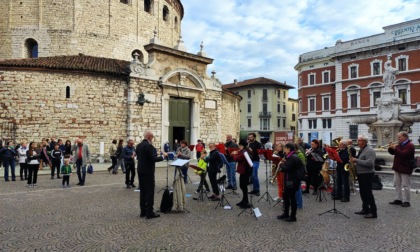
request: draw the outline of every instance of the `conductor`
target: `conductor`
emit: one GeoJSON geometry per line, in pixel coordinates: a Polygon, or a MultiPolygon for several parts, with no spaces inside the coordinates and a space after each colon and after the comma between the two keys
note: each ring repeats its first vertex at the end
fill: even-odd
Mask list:
{"type": "Polygon", "coordinates": [[[152,132],[146,130],[144,133],[144,139],[136,148],[136,153],[138,161],[138,173],[140,185],[140,217],[145,217],[148,219],[160,217],[160,215],[153,212],[154,197],[155,181],[155,162],[163,161],[164,157],[167,157],[167,153],[163,153],[162,155],[158,156],[156,150],[152,144],[152,141],[154,137],[152,132]]]}

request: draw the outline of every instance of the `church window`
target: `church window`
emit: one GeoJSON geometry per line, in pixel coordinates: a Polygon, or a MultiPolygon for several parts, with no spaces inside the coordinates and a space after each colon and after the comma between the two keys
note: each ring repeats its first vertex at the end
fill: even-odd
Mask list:
{"type": "Polygon", "coordinates": [[[70,86],[66,86],[66,98],[69,99],[70,97],[70,86]]]}
{"type": "Polygon", "coordinates": [[[150,14],[152,14],[153,4],[153,0],[144,0],[144,11],[150,14]]]}
{"type": "Polygon", "coordinates": [[[165,5],[163,8],[163,19],[164,21],[168,21],[169,19],[169,10],[167,6],[165,5]]]}
{"type": "Polygon", "coordinates": [[[36,40],[32,39],[27,39],[25,43],[25,53],[24,57],[29,58],[38,58],[38,44],[36,40]]]}
{"type": "Polygon", "coordinates": [[[178,19],[176,16],[174,19],[174,29],[177,30],[178,30],[178,19]]]}

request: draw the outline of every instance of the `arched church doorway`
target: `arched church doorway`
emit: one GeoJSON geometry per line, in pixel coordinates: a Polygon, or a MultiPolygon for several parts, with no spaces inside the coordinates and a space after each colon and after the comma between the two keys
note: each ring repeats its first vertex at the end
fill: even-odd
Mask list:
{"type": "Polygon", "coordinates": [[[168,132],[170,145],[173,146],[175,139],[179,140],[177,141],[186,140],[190,145],[191,129],[191,100],[189,99],[174,97],[170,97],[169,102],[169,128],[168,132]]]}

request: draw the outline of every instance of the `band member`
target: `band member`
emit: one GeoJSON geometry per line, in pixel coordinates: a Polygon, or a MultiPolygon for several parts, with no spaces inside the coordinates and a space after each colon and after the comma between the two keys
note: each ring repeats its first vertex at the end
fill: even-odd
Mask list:
{"type": "Polygon", "coordinates": [[[253,183],[253,190],[249,193],[258,196],[260,195],[260,185],[258,176],[258,172],[260,161],[259,155],[258,153],[258,149],[262,149],[262,144],[256,140],[256,135],[255,133],[252,133],[248,134],[248,143],[249,147],[252,151],[251,155],[251,159],[253,163],[252,175],[253,183]]]}
{"type": "Polygon", "coordinates": [[[282,215],[277,216],[277,218],[289,222],[296,222],[296,214],[297,210],[296,193],[300,184],[300,180],[298,179],[297,172],[301,162],[295,152],[295,145],[292,143],[287,143],[284,150],[285,156],[285,161],[281,161],[280,164],[281,170],[285,175],[284,204],[284,211],[282,215]],[[291,207],[291,213],[289,216],[289,210],[291,207]]]}
{"type": "Polygon", "coordinates": [[[221,173],[220,172],[219,164],[223,162],[222,161],[218,151],[215,144],[210,142],[209,147],[210,151],[209,155],[205,160],[208,164],[208,174],[213,193],[209,198],[213,201],[217,201],[221,199],[219,195],[220,193],[219,188],[217,182],[217,173],[221,173]]]}
{"type": "Polygon", "coordinates": [[[410,164],[410,161],[414,160],[415,148],[412,142],[409,140],[407,132],[403,131],[398,133],[398,144],[390,144],[388,150],[389,154],[394,155],[394,160],[392,169],[394,170],[394,186],[396,190],[396,199],[389,203],[395,205],[400,205],[403,207],[410,207],[410,178],[413,171],[410,164]],[[402,189],[405,189],[403,194],[402,189]]]}
{"type": "Polygon", "coordinates": [[[144,131],[144,139],[141,143],[137,145],[136,149],[136,153],[138,162],[138,168],[137,168],[140,184],[140,217],[145,217],[148,219],[160,217],[160,215],[153,212],[154,197],[155,181],[155,162],[163,161],[164,157],[167,157],[167,153],[164,153],[159,157],[156,150],[152,144],[152,141],[154,137],[152,132],[148,131],[144,131]]]}
{"type": "MultiPolygon", "coordinates": [[[[176,154],[178,159],[183,159],[187,160],[191,159],[191,150],[189,149],[187,141],[183,140],[181,141],[180,142],[180,146],[177,150],[177,154],[176,154]]],[[[185,163],[181,168],[182,176],[183,174],[184,183],[187,184],[188,180],[188,171],[189,163],[185,163]]]]}
{"type": "Polygon", "coordinates": [[[323,179],[320,173],[322,166],[324,162],[322,161],[321,161],[323,154],[318,140],[315,139],[311,141],[311,148],[307,150],[306,149],[307,165],[308,176],[306,181],[306,188],[304,192],[302,193],[309,193],[310,187],[310,185],[312,185],[314,189],[313,195],[317,195],[317,191],[323,179]]]}
{"type": "Polygon", "coordinates": [[[347,141],[343,140],[342,139],[339,143],[339,149],[338,153],[340,158],[342,162],[343,163],[337,162],[336,175],[336,194],[334,198],[337,200],[341,200],[341,202],[349,202],[350,197],[349,176],[349,171],[345,171],[344,166],[349,163],[349,150],[347,147],[347,141]]]}
{"type": "Polygon", "coordinates": [[[298,138],[298,142],[299,150],[303,153],[307,152],[305,151],[307,150],[311,148],[311,147],[307,142],[306,144],[303,140],[303,138],[298,138]]]}
{"type": "MultiPolygon", "coordinates": [[[[226,189],[231,189],[236,190],[237,187],[236,182],[236,172],[235,174],[236,163],[231,155],[227,152],[226,158],[228,162],[228,165],[227,163],[226,167],[228,182],[228,187],[227,185],[226,189]]],[[[238,145],[232,141],[232,135],[228,134],[226,136],[226,141],[225,146],[228,151],[228,148],[238,148],[238,145]]]]}
{"type": "Polygon", "coordinates": [[[246,208],[250,208],[251,207],[248,200],[248,186],[250,177],[252,174],[252,168],[248,163],[245,157],[245,153],[247,152],[249,156],[250,151],[248,149],[248,144],[245,140],[241,140],[239,143],[239,151],[234,151],[232,154],[233,159],[237,162],[237,171],[240,175],[239,180],[240,187],[242,191],[243,195],[242,200],[238,203],[236,205],[244,209],[246,208]]]}
{"type": "Polygon", "coordinates": [[[360,148],[357,158],[352,157],[349,161],[356,164],[357,175],[359,184],[360,194],[363,203],[361,211],[355,212],[356,214],[365,215],[364,218],[377,218],[377,209],[372,191],[372,183],[375,170],[374,169],[376,154],[372,148],[368,144],[368,138],[362,135],[358,137],[358,145],[360,148]]]}
{"type": "Polygon", "coordinates": [[[282,143],[279,143],[274,146],[275,149],[273,153],[275,155],[279,157],[273,158],[273,168],[272,172],[273,180],[276,179],[277,183],[278,192],[278,196],[273,200],[282,200],[283,198],[284,184],[284,173],[280,172],[279,173],[279,169],[278,165],[283,158],[284,158],[283,145],[282,143]]]}
{"type": "MultiPolygon", "coordinates": [[[[349,147],[351,156],[354,157],[356,156],[356,150],[353,145],[353,140],[351,139],[347,139],[347,146],[349,147]]],[[[355,181],[353,179],[349,178],[349,183],[350,191],[352,195],[356,195],[356,192],[354,188],[355,181]]]]}

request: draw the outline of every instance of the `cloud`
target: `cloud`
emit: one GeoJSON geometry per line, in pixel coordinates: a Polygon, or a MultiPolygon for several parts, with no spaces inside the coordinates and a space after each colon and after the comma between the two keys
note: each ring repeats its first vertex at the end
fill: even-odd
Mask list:
{"type": "MultiPolygon", "coordinates": [[[[345,41],[384,32],[382,27],[401,22],[418,18],[417,12],[420,8],[420,1],[394,0],[374,0],[366,1],[362,0],[346,1],[312,0],[284,0],[280,1],[270,0],[215,0],[211,1],[196,0],[183,2],[185,13],[182,23],[183,36],[188,50],[193,53],[199,52],[201,41],[204,41],[204,49],[208,56],[215,59],[213,65],[209,66],[209,71],[216,70],[218,78],[224,83],[231,83],[235,79],[241,80],[262,76],[285,82],[296,87],[297,79],[297,74],[294,69],[300,54],[326,47],[334,46],[337,39],[345,41]]],[[[291,91],[292,96],[297,97],[297,91],[291,91]]]]}

